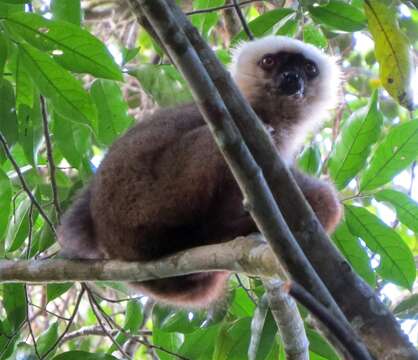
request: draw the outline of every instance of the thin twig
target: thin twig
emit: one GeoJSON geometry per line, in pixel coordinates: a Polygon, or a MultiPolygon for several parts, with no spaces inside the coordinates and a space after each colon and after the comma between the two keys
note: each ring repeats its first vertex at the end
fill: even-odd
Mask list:
{"type": "MultiPolygon", "coordinates": [[[[67,334],[66,335],[61,341],[61,345],[64,343],[79,337],[89,336],[93,335],[102,336],[106,336],[101,326],[94,325],[96,326],[90,326],[79,329],[67,334]]],[[[140,330],[139,332],[138,330],[138,335],[143,336],[152,336],[152,331],[146,330],[140,330]]],[[[118,334],[119,330],[115,329],[114,329],[109,332],[113,335],[113,336],[118,334]]],[[[133,337],[137,337],[139,336],[131,335],[133,337]]]]}
{"type": "Polygon", "coordinates": [[[32,244],[33,232],[33,204],[32,202],[29,209],[28,218],[29,223],[28,236],[28,241],[27,250],[26,259],[29,259],[30,257],[30,253],[32,244]]]}
{"type": "Polygon", "coordinates": [[[25,192],[26,192],[32,203],[37,209],[41,215],[50,227],[55,235],[55,229],[53,224],[40,205],[35,197],[32,193],[28,186],[20,169],[19,166],[13,157],[9,148],[6,140],[0,131],[0,141],[2,145],[7,158],[8,158],[12,165],[18,177],[25,192]]]}
{"type": "MultiPolygon", "coordinates": [[[[114,319],[105,312],[94,296],[93,292],[91,290],[87,285],[83,284],[84,288],[85,288],[89,295],[89,299],[100,312],[105,320],[111,328],[115,327],[119,331],[129,338],[132,338],[133,335],[127,331],[118,324],[116,323],[114,319]]],[[[177,354],[157,345],[154,345],[144,341],[137,338],[134,338],[135,341],[137,341],[145,346],[151,347],[167,353],[167,354],[175,356],[182,360],[190,360],[178,354],[177,354]]],[[[122,350],[122,354],[125,352],[122,350]]],[[[125,354],[127,357],[129,355],[125,354]]]]}
{"type": "Polygon", "coordinates": [[[68,333],[69,329],[74,321],[76,314],[77,316],[79,306],[81,302],[82,297],[86,289],[82,288],[78,297],[75,305],[74,310],[66,327],[63,332],[55,342],[45,354],[43,354],[42,359],[45,359],[60,343],[67,333],[68,333]]]}
{"type": "MultiPolygon", "coordinates": [[[[235,4],[229,4],[231,5],[226,5],[208,8],[190,11],[185,13],[185,14],[189,16],[199,14],[207,13],[230,8],[235,8],[235,4]]],[[[259,2],[263,2],[267,0],[248,0],[238,3],[238,7],[249,5],[252,3],[259,2]]]]}
{"type": "Polygon", "coordinates": [[[58,318],[59,319],[66,321],[70,321],[70,318],[62,316],[53,312],[49,310],[44,307],[38,305],[31,302],[29,302],[29,306],[30,305],[39,309],[42,311],[47,313],[58,318]]]}
{"type": "Polygon", "coordinates": [[[239,285],[244,291],[252,302],[255,304],[257,304],[257,302],[250,292],[250,289],[246,288],[242,282],[242,281],[239,274],[235,274],[235,276],[239,285]]]}
{"type": "Polygon", "coordinates": [[[55,163],[53,157],[53,152],[52,148],[50,135],[48,127],[48,115],[46,107],[46,103],[44,97],[40,95],[40,99],[42,114],[43,126],[45,142],[50,175],[51,189],[52,187],[53,200],[57,215],[58,222],[61,216],[61,211],[56,181],[56,168],[55,163]]]}
{"type": "Polygon", "coordinates": [[[244,31],[249,39],[252,40],[254,39],[254,36],[249,27],[238,3],[237,0],[233,0],[233,5],[239,18],[244,31]]]}
{"type": "Polygon", "coordinates": [[[41,357],[39,353],[37,344],[33,331],[29,315],[29,304],[30,302],[28,293],[27,289],[27,285],[25,283],[24,287],[24,291],[26,304],[26,319],[28,326],[29,332],[32,339],[33,344],[35,352],[37,359],[41,359],[41,357]]]}
{"type": "Polygon", "coordinates": [[[82,284],[84,290],[88,291],[87,292],[88,298],[90,305],[91,308],[100,326],[103,330],[106,335],[116,347],[120,353],[125,357],[123,358],[131,359],[124,351],[123,349],[106,327],[103,323],[101,318],[99,314],[96,309],[97,303],[90,291],[90,289],[84,284],[82,284]]]}
{"type": "Polygon", "coordinates": [[[329,311],[301,286],[294,282],[289,281],[283,286],[283,290],[286,291],[301,304],[309,310],[319,321],[325,325],[344,347],[352,357],[353,359],[360,360],[370,360],[370,355],[360,346],[357,338],[352,336],[352,332],[348,329],[337,319],[331,315],[329,311]]]}

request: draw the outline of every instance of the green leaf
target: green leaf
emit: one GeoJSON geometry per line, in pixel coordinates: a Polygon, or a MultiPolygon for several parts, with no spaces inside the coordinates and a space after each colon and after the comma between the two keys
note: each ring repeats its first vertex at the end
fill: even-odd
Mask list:
{"type": "Polygon", "coordinates": [[[81,22],[81,4],[80,0],[51,0],[51,9],[53,16],[53,20],[59,20],[66,21],[75,25],[80,26],[81,22]]]}
{"type": "Polygon", "coordinates": [[[379,201],[387,202],[395,208],[398,220],[416,233],[418,233],[418,203],[411,198],[406,194],[402,192],[394,190],[383,190],[374,195],[375,199],[379,201]]]}
{"type": "Polygon", "coordinates": [[[319,175],[321,167],[321,154],[319,148],[316,144],[312,144],[306,147],[300,156],[298,160],[298,165],[300,169],[307,173],[315,176],[319,175]]]}
{"type": "Polygon", "coordinates": [[[332,238],[335,243],[344,256],[350,263],[354,269],[368,284],[374,288],[376,284],[376,278],[375,274],[370,265],[370,261],[365,248],[362,247],[358,238],[352,235],[347,226],[346,222],[341,222],[333,234],[332,238]]]}
{"type": "Polygon", "coordinates": [[[4,253],[3,239],[11,213],[12,190],[10,181],[6,173],[0,168],[0,205],[1,203],[0,210],[0,244],[3,246],[0,246],[0,257],[2,257],[4,253]]]}
{"type": "Polygon", "coordinates": [[[14,92],[12,84],[7,80],[3,79],[0,83],[0,131],[7,141],[9,146],[10,147],[17,142],[18,138],[18,127],[16,111],[16,104],[14,92]]]}
{"type": "Polygon", "coordinates": [[[304,42],[312,44],[317,47],[323,49],[327,48],[328,44],[328,42],[326,38],[320,29],[316,26],[312,24],[308,24],[303,27],[303,40],[304,42]]]}
{"type": "Polygon", "coordinates": [[[190,320],[188,311],[180,311],[160,306],[156,306],[153,310],[153,323],[155,327],[165,332],[172,332],[189,333],[193,332],[200,327],[204,319],[203,313],[194,313],[193,319],[190,320]]]}
{"type": "Polygon", "coordinates": [[[85,91],[80,82],[60,66],[46,54],[38,50],[27,44],[20,44],[20,51],[26,66],[30,69],[30,74],[34,82],[39,88],[42,94],[51,100],[52,104],[57,112],[73,121],[96,128],[96,114],[95,109],[89,94],[85,91]]]}
{"type": "Polygon", "coordinates": [[[133,123],[133,119],[128,114],[128,106],[124,100],[123,95],[117,83],[105,80],[96,80],[91,87],[91,96],[96,105],[98,112],[98,117],[99,121],[98,126],[98,138],[104,145],[109,145],[124,132],[133,123]]]}
{"type": "Polygon", "coordinates": [[[31,108],[23,104],[19,106],[18,116],[19,122],[19,128],[20,138],[19,142],[22,147],[24,152],[27,159],[34,168],[36,168],[37,164],[38,151],[42,143],[43,137],[43,131],[41,115],[40,105],[39,101],[35,101],[33,108],[31,108]]]}
{"type": "MultiPolygon", "coordinates": [[[[55,343],[58,338],[58,322],[56,322],[51,325],[48,328],[37,340],[38,351],[41,356],[47,353],[55,343]]],[[[54,350],[44,359],[50,359],[56,351],[54,350]]]]}
{"type": "Polygon", "coordinates": [[[279,30],[276,31],[276,35],[281,35],[291,37],[295,37],[298,31],[299,25],[299,23],[297,19],[293,19],[290,15],[289,17],[290,19],[286,21],[284,21],[284,24],[279,26],[279,30]]]}
{"type": "Polygon", "coordinates": [[[146,65],[141,65],[137,67],[133,71],[129,71],[129,74],[137,78],[145,92],[149,95],[162,107],[166,107],[189,101],[192,99],[190,91],[178,71],[171,65],[156,65],[148,64],[146,65]]]}
{"type": "Polygon", "coordinates": [[[362,11],[355,7],[342,1],[336,0],[331,0],[326,5],[318,6],[309,6],[309,12],[316,21],[333,29],[348,32],[353,32],[361,30],[366,26],[366,18],[362,11]]]}
{"type": "Polygon", "coordinates": [[[414,108],[413,99],[412,78],[414,70],[409,41],[405,34],[400,30],[396,15],[397,9],[394,5],[390,5],[379,0],[364,0],[364,7],[367,17],[369,30],[374,40],[376,60],[379,62],[380,78],[385,88],[391,96],[398,100],[400,104],[410,109],[414,108]]]}
{"type": "Polygon", "coordinates": [[[342,128],[334,149],[330,157],[328,165],[330,174],[338,189],[343,189],[357,174],[364,166],[370,153],[371,147],[379,138],[383,121],[383,117],[379,111],[377,105],[377,92],[375,92],[371,98],[367,113],[362,108],[353,113],[345,123],[342,128]]]}
{"type": "MultiPolygon", "coordinates": [[[[126,309],[125,322],[123,329],[130,333],[135,335],[138,330],[140,326],[143,319],[142,309],[140,303],[136,300],[133,299],[128,301],[126,309]]],[[[115,340],[119,345],[123,345],[129,338],[127,335],[120,331],[115,340]]],[[[116,344],[112,344],[107,353],[111,353],[117,350],[116,344]]]]}
{"type": "Polygon", "coordinates": [[[124,65],[128,63],[135,58],[138,54],[140,49],[139,47],[133,48],[128,48],[122,47],[121,51],[123,60],[122,61],[122,65],[124,65]]]}
{"type": "Polygon", "coordinates": [[[55,284],[48,284],[47,287],[47,303],[48,303],[59,297],[63,294],[67,292],[73,285],[73,283],[59,283],[55,284]]]}
{"type": "Polygon", "coordinates": [[[242,318],[231,324],[225,324],[223,328],[219,331],[218,337],[216,343],[215,352],[213,356],[213,360],[241,360],[247,358],[247,353],[250,340],[250,336],[251,318],[242,318]]]}
{"type": "Polygon", "coordinates": [[[417,320],[418,318],[418,294],[412,294],[398,304],[396,306],[393,310],[393,314],[397,317],[399,317],[402,319],[413,319],[417,320]]]}
{"type": "Polygon", "coordinates": [[[81,73],[88,73],[98,77],[116,80],[122,80],[121,72],[119,67],[116,63],[104,44],[86,30],[80,28],[80,27],[64,21],[52,20],[48,20],[39,15],[32,13],[18,13],[9,16],[6,21],[7,27],[21,36],[33,46],[44,52],[48,52],[62,66],[74,72],[81,73]]]}
{"type": "Polygon", "coordinates": [[[21,4],[7,4],[6,5],[5,0],[0,0],[0,13],[1,17],[5,17],[11,14],[18,12],[23,12],[24,10],[24,4],[20,3],[21,4]],[[2,1],[4,2],[2,3],[1,1],[2,1]]]}
{"type": "Polygon", "coordinates": [[[24,290],[24,286],[22,284],[4,283],[3,286],[3,305],[6,312],[8,321],[12,324],[14,331],[18,330],[20,326],[26,317],[26,299],[24,290]]]}
{"type": "Polygon", "coordinates": [[[411,252],[402,239],[393,229],[385,224],[377,217],[364,208],[345,205],[346,221],[350,231],[354,235],[363,239],[370,250],[380,256],[380,263],[376,270],[384,279],[409,289],[411,288],[416,276],[415,263],[411,252]]]}
{"type": "Polygon", "coordinates": [[[3,77],[4,68],[5,66],[8,54],[8,47],[7,42],[2,32],[0,32],[0,83],[3,77]]]}
{"type": "Polygon", "coordinates": [[[35,87],[30,76],[27,68],[22,59],[21,52],[17,52],[15,59],[15,66],[13,70],[15,75],[16,87],[16,103],[18,107],[23,104],[29,107],[32,107],[34,103],[35,93],[35,87]]]}
{"type": "Polygon", "coordinates": [[[75,168],[79,169],[85,155],[88,154],[88,150],[91,145],[91,138],[89,129],[79,124],[74,123],[54,112],[53,115],[53,131],[55,139],[55,143],[67,161],[75,168]]]}
{"type": "Polygon", "coordinates": [[[393,177],[406,168],[415,160],[418,154],[418,121],[414,120],[392,127],[387,135],[377,148],[372,158],[368,167],[363,174],[360,184],[360,191],[369,190],[374,189],[391,181],[393,177]]]}
{"type": "MultiPolygon", "coordinates": [[[[288,8],[279,8],[264,13],[248,23],[248,26],[255,37],[262,37],[267,35],[272,34],[280,27],[291,18],[295,16],[295,10],[288,8]]],[[[247,40],[246,32],[242,31],[236,35],[232,41],[234,43],[240,40],[247,40]]]]}
{"type": "Polygon", "coordinates": [[[186,335],[183,343],[178,352],[179,353],[186,358],[199,360],[206,359],[211,360],[213,352],[215,345],[215,341],[219,330],[219,326],[212,326],[212,327],[200,329],[192,333],[186,335]]]}
{"type": "Polygon", "coordinates": [[[83,351],[70,351],[68,352],[62,353],[54,357],[53,360],[77,360],[81,359],[86,360],[118,360],[117,358],[111,355],[102,353],[90,353],[83,351]]]}
{"type": "Polygon", "coordinates": [[[28,217],[28,211],[31,205],[31,201],[24,192],[19,196],[16,202],[18,205],[9,223],[5,243],[7,252],[16,251],[22,244],[28,235],[29,226],[28,217]],[[20,230],[23,229],[23,231],[20,230]]]}
{"type": "MultiPolygon", "coordinates": [[[[40,231],[37,231],[34,235],[30,253],[29,256],[31,258],[40,253],[44,251],[49,247],[56,242],[56,236],[52,231],[49,225],[43,220],[42,221],[43,224],[40,231]]],[[[51,220],[53,217],[54,209],[50,207],[46,212],[46,214],[51,220]]]]}
{"type": "MultiPolygon", "coordinates": [[[[191,19],[192,24],[199,30],[203,37],[207,38],[210,34],[211,31],[218,22],[219,20],[219,16],[218,12],[208,12],[210,13],[197,14],[192,16],[191,19]]],[[[225,0],[194,0],[193,3],[193,10],[212,8],[213,7],[221,6],[225,4],[225,0]]]]}
{"type": "Polygon", "coordinates": [[[133,333],[139,330],[139,327],[143,319],[143,317],[141,305],[137,300],[132,299],[127,303],[125,320],[124,329],[129,331],[133,333]]]}
{"type": "MultiPolygon", "coordinates": [[[[168,351],[176,353],[178,352],[178,350],[182,343],[182,338],[180,333],[172,332],[174,333],[167,333],[162,331],[157,328],[153,328],[153,344],[154,344],[168,351]]],[[[160,360],[173,360],[173,356],[165,351],[160,350],[156,349],[156,351],[160,360]]]]}
{"type": "Polygon", "coordinates": [[[233,301],[229,309],[230,313],[239,318],[244,317],[252,317],[256,307],[249,297],[245,290],[241,287],[235,289],[233,301]]]}
{"type": "MultiPolygon", "coordinates": [[[[327,360],[338,360],[339,358],[333,349],[323,337],[317,332],[307,328],[306,330],[306,334],[308,338],[309,342],[309,349],[316,354],[327,360]]],[[[312,360],[315,358],[311,355],[310,358],[312,360]]]]}
{"type": "Polygon", "coordinates": [[[0,2],[2,2],[8,4],[25,4],[30,2],[33,0],[0,0],[0,2]]]}

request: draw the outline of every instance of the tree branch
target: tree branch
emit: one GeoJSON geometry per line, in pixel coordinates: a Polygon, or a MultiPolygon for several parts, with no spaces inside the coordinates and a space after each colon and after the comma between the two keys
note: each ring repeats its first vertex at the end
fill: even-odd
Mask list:
{"type": "Polygon", "coordinates": [[[346,333],[345,327],[340,324],[338,320],[331,316],[325,307],[321,304],[299,285],[293,282],[288,282],[283,285],[282,291],[289,294],[293,297],[314,315],[338,340],[344,347],[352,357],[353,359],[360,360],[365,360],[361,347],[359,349],[356,342],[351,336],[352,335],[346,333]]]}
{"type": "Polygon", "coordinates": [[[68,260],[64,259],[4,261],[0,261],[0,282],[27,283],[37,283],[85,281],[142,281],[210,270],[227,270],[257,276],[269,277],[278,275],[278,264],[276,259],[267,243],[261,240],[260,236],[254,235],[247,237],[241,237],[229,242],[213,245],[194,248],[157,261],[143,263],[139,262],[124,262],[116,260],[68,260]]]}
{"type": "Polygon", "coordinates": [[[309,360],[309,342],[306,335],[303,321],[299,313],[296,303],[283,288],[284,282],[279,280],[266,280],[263,282],[267,291],[266,293],[271,310],[281,335],[285,350],[287,360],[309,360]]]}

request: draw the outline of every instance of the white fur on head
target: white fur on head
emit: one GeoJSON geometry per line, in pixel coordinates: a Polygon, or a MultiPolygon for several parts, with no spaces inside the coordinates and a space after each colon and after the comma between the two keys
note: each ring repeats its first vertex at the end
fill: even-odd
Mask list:
{"type": "Polygon", "coordinates": [[[247,76],[254,77],[260,71],[258,63],[264,55],[280,52],[299,53],[317,64],[319,71],[319,81],[323,88],[318,90],[325,95],[329,104],[326,108],[331,109],[335,107],[338,101],[338,95],[336,90],[340,83],[340,70],[335,58],[324,53],[313,45],[305,43],[299,40],[283,36],[272,36],[274,35],[248,42],[241,42],[232,51],[233,56],[230,67],[230,71],[234,79],[238,84],[248,81],[247,76]]]}
{"type": "MultiPolygon", "coordinates": [[[[259,67],[259,61],[267,54],[274,54],[282,52],[302,54],[306,58],[314,62],[318,67],[319,75],[313,79],[305,96],[303,118],[295,122],[295,128],[289,136],[289,141],[283,149],[291,157],[303,141],[308,131],[314,131],[328,115],[328,111],[336,107],[339,99],[340,71],[335,58],[324,53],[314,46],[295,39],[282,36],[269,36],[252,41],[240,43],[233,51],[233,56],[230,68],[231,75],[247,99],[251,102],[264,91],[263,84],[270,80],[266,78],[266,73],[259,67]]],[[[282,109],[277,109],[278,117],[282,109]]]]}

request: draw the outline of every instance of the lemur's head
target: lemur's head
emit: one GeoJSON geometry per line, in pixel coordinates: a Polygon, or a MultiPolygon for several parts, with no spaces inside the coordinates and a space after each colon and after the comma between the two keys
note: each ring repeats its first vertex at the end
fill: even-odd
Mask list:
{"type": "MultiPolygon", "coordinates": [[[[329,110],[335,108],[338,101],[340,81],[340,70],[334,58],[327,55],[315,47],[297,40],[280,36],[270,36],[241,44],[233,51],[233,58],[230,69],[233,77],[240,89],[265,122],[269,123],[277,130],[287,133],[293,139],[305,137],[307,130],[311,130],[318,126],[326,117],[329,110]]],[[[300,143],[299,139],[296,143],[300,143]]]]}

